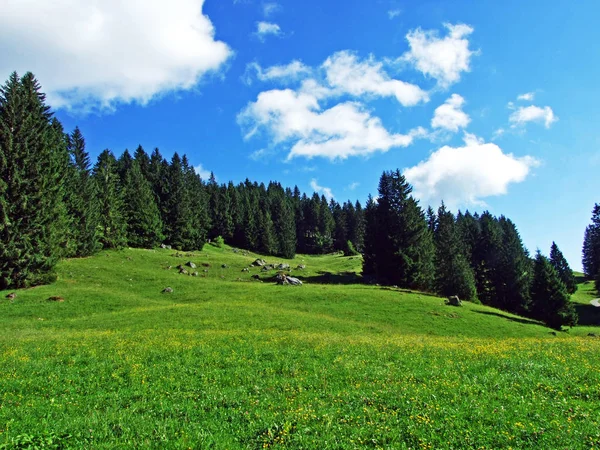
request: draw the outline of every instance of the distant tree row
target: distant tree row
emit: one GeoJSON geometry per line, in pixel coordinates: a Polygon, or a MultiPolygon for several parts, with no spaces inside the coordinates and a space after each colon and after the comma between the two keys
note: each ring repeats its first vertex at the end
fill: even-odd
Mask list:
{"type": "MultiPolygon", "coordinates": [[[[58,120],[52,117],[39,84],[30,72],[20,79],[15,72],[0,90],[0,289],[29,286],[53,281],[55,264],[59,258],[89,256],[100,250],[125,246],[151,248],[164,243],[181,250],[200,250],[207,241],[221,237],[231,245],[267,254],[291,258],[297,253],[321,254],[339,250],[347,255],[364,254],[363,276],[368,280],[473,300],[509,311],[538,318],[552,326],[575,323],[576,317],[567,295],[576,289],[571,269],[554,243],[549,260],[539,253],[532,261],[514,224],[504,216],[497,218],[488,213],[454,215],[442,204],[436,213],[431,207],[425,213],[411,195],[412,189],[399,171],[382,173],[376,200],[370,196],[364,210],[358,201],[339,203],[316,193],[310,196],[272,181],[267,186],[253,182],[218,184],[213,175],[203,181],[186,158],[175,153],[168,162],[156,148],[149,156],[140,145],[132,156],[127,150],[117,158],[109,150],[102,151],[93,166],[79,128],[67,135],[58,120]]],[[[600,267],[600,209],[597,204],[595,225],[588,227],[586,240],[589,253],[585,273],[597,274],[600,267]]]]}
{"type": "Polygon", "coordinates": [[[363,275],[374,279],[381,283],[392,284],[405,288],[433,291],[446,296],[456,295],[467,300],[477,299],[487,305],[541,320],[558,329],[562,325],[574,325],[578,319],[568,296],[576,290],[575,280],[566,260],[554,242],[549,260],[538,251],[533,261],[524,246],[514,223],[503,216],[496,218],[487,211],[480,215],[460,212],[455,216],[442,204],[436,214],[431,207],[425,213],[411,195],[412,189],[399,170],[393,172],[384,172],[379,183],[379,195],[376,201],[369,197],[366,206],[366,228],[364,250],[363,275]]]}

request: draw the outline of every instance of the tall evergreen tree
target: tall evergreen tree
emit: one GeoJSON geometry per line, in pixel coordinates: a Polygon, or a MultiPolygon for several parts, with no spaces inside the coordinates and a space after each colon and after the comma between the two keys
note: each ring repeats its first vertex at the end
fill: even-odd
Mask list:
{"type": "Polygon", "coordinates": [[[583,245],[582,258],[583,268],[587,279],[599,281],[596,285],[596,289],[600,292],[600,204],[595,204],[592,213],[592,223],[586,228],[583,245]]]}
{"type": "Polygon", "coordinates": [[[412,188],[398,170],[391,172],[384,172],[381,177],[379,185],[379,196],[376,209],[376,224],[377,234],[375,243],[375,262],[376,276],[380,281],[408,288],[430,289],[433,285],[434,273],[433,259],[435,251],[433,243],[433,238],[427,226],[425,215],[419,206],[417,201],[411,196],[412,188]]]}
{"type": "Polygon", "coordinates": [[[570,300],[565,286],[560,279],[558,274],[548,259],[538,251],[535,258],[533,273],[533,279],[531,287],[531,315],[547,324],[550,327],[559,330],[564,325],[574,326],[577,322],[577,314],[570,300]]]}
{"type": "Polygon", "coordinates": [[[550,261],[559,276],[561,280],[565,285],[568,293],[573,294],[577,290],[577,286],[574,274],[564,256],[554,241],[551,246],[550,257],[550,261]]]}
{"type": "Polygon", "coordinates": [[[141,248],[152,248],[159,245],[164,238],[162,231],[162,223],[154,195],[151,188],[150,184],[143,175],[137,160],[133,160],[130,168],[125,174],[125,183],[123,188],[124,206],[124,214],[126,221],[126,234],[128,246],[141,248]]]}
{"type": "Polygon", "coordinates": [[[498,308],[520,314],[525,314],[529,306],[530,298],[529,294],[532,272],[531,261],[528,253],[513,222],[502,215],[499,220],[499,224],[502,231],[502,242],[495,268],[493,281],[495,285],[495,297],[492,303],[498,308]]]}
{"type": "Polygon", "coordinates": [[[98,250],[100,245],[98,237],[99,214],[97,198],[96,185],[91,178],[91,164],[89,156],[85,148],[85,139],[77,126],[68,138],[68,148],[70,156],[70,169],[67,184],[68,195],[66,197],[66,202],[68,213],[72,219],[70,229],[75,243],[72,256],[90,256],[98,250]]]}
{"type": "Polygon", "coordinates": [[[124,204],[117,171],[117,162],[113,154],[108,150],[104,150],[99,156],[96,164],[93,170],[93,177],[96,187],[99,211],[99,239],[104,248],[119,248],[126,244],[126,223],[124,215],[124,204]]]}
{"type": "MultiPolygon", "coordinates": [[[[445,296],[458,295],[461,299],[472,300],[476,297],[475,282],[473,272],[463,250],[463,242],[453,214],[445,209],[443,202],[438,211],[433,231],[435,239],[436,251],[435,261],[436,273],[436,291],[445,296]]],[[[431,218],[433,214],[428,214],[431,218]]]]}
{"type": "Polygon", "coordinates": [[[60,245],[66,232],[64,218],[63,185],[67,169],[68,156],[62,129],[57,121],[52,122],[52,116],[40,86],[33,74],[27,73],[21,78],[15,72],[0,89],[0,289],[28,286],[48,282],[55,278],[54,267],[61,253],[60,245]]]}

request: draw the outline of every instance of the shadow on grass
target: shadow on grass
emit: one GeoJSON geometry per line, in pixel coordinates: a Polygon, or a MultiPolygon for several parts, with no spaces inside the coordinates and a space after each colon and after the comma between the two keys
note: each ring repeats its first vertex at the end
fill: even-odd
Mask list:
{"type": "Polygon", "coordinates": [[[326,271],[317,271],[318,275],[308,276],[302,276],[296,272],[293,276],[297,276],[303,282],[319,284],[359,284],[363,282],[363,277],[352,271],[334,273],[326,271]]]}
{"type": "Polygon", "coordinates": [[[600,308],[594,306],[590,304],[585,304],[573,303],[573,304],[578,315],[578,325],[583,326],[600,326],[600,308]]]}
{"type": "Polygon", "coordinates": [[[501,313],[479,310],[473,310],[473,312],[480,314],[494,316],[506,319],[514,322],[531,325],[543,325],[542,323],[534,320],[525,318],[517,317],[512,317],[501,313]]]}

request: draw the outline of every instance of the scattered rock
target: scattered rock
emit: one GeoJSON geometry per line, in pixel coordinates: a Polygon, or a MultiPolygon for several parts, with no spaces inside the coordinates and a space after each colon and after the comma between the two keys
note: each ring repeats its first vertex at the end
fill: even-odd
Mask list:
{"type": "Polygon", "coordinates": [[[288,270],[290,269],[290,265],[288,264],[282,263],[278,265],[275,267],[279,270],[288,270]]]}
{"type": "Polygon", "coordinates": [[[168,270],[172,269],[172,266],[170,265],[166,267],[166,270],[168,270]]]}
{"type": "Polygon", "coordinates": [[[170,250],[172,249],[171,245],[161,244],[160,247],[162,249],[166,249],[170,250]]]}
{"type": "Polygon", "coordinates": [[[185,269],[183,268],[179,270],[179,273],[182,274],[187,275],[188,273],[189,272],[185,269]]]}
{"type": "Polygon", "coordinates": [[[194,269],[198,266],[191,261],[188,261],[186,264],[186,266],[190,267],[190,268],[194,269]]]}
{"type": "Polygon", "coordinates": [[[162,293],[172,293],[173,291],[173,289],[171,287],[167,287],[162,290],[162,293]]]}
{"type": "Polygon", "coordinates": [[[48,298],[47,301],[60,302],[64,302],[64,298],[59,296],[52,296],[48,298]]]}
{"type": "Polygon", "coordinates": [[[226,264],[223,264],[222,263],[221,268],[225,268],[223,269],[230,267],[226,264]]]}
{"type": "Polygon", "coordinates": [[[591,337],[596,337],[598,336],[594,333],[588,333],[588,335],[586,336],[591,337]]]}
{"type": "Polygon", "coordinates": [[[274,269],[274,266],[270,264],[265,264],[267,265],[262,266],[262,271],[269,271],[274,269]]]}
{"type": "Polygon", "coordinates": [[[275,277],[275,281],[280,285],[291,285],[300,286],[303,284],[302,283],[299,279],[285,275],[284,273],[278,273],[275,277]]]}
{"type": "Polygon", "coordinates": [[[298,268],[296,269],[303,270],[307,267],[305,266],[307,265],[301,264],[296,267],[298,268]]]}
{"type": "Polygon", "coordinates": [[[301,286],[302,284],[302,282],[298,279],[294,277],[286,276],[286,278],[287,282],[291,285],[297,286],[301,286]]]}
{"type": "Polygon", "coordinates": [[[7,299],[12,300],[15,298],[16,298],[16,293],[12,292],[14,293],[10,293],[7,295],[6,296],[7,299]]]}
{"type": "Polygon", "coordinates": [[[552,331],[548,333],[552,335],[554,336],[557,336],[557,333],[555,331],[552,331]]]}
{"type": "Polygon", "coordinates": [[[238,252],[239,254],[239,250],[237,248],[233,248],[232,251],[237,254],[238,252]]]}
{"type": "Polygon", "coordinates": [[[204,267],[210,267],[212,266],[208,263],[202,263],[201,265],[204,267]]]}
{"type": "Polygon", "coordinates": [[[254,274],[256,275],[252,275],[251,278],[256,280],[260,280],[260,278],[258,274],[254,274]]]}
{"type": "Polygon", "coordinates": [[[191,277],[192,276],[196,277],[199,276],[199,273],[196,271],[195,271],[191,273],[191,277]]]}
{"type": "Polygon", "coordinates": [[[203,271],[204,273],[208,273],[209,272],[208,269],[204,269],[203,271]]]}
{"type": "Polygon", "coordinates": [[[181,265],[179,265],[175,267],[179,270],[184,270],[185,268],[184,266],[180,264],[181,265]]]}
{"type": "Polygon", "coordinates": [[[446,300],[446,304],[452,306],[462,306],[462,303],[458,296],[454,295],[456,296],[451,296],[446,300]]]}
{"type": "Polygon", "coordinates": [[[262,259],[257,259],[250,265],[255,266],[259,266],[261,267],[266,265],[266,262],[262,259]]]}
{"type": "Polygon", "coordinates": [[[244,268],[243,267],[242,272],[249,272],[249,269],[248,268],[244,268]]]}

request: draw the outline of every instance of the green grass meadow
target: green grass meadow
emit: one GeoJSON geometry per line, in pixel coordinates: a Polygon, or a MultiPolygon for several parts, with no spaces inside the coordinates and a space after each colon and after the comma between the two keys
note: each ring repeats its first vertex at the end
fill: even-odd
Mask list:
{"type": "Polygon", "coordinates": [[[291,262],[267,256],[268,263],[289,262],[292,274],[306,282],[302,287],[278,286],[269,279],[277,272],[262,272],[259,267],[242,272],[258,255],[207,245],[203,251],[187,255],[169,250],[126,250],[102,253],[91,258],[67,260],[59,263],[59,280],[53,285],[18,291],[14,301],[4,298],[8,291],[0,292],[0,449],[41,448],[124,449],[130,448],[223,449],[291,448],[296,449],[448,449],[473,448],[600,449],[600,336],[600,314],[589,302],[593,297],[592,284],[582,284],[574,297],[583,325],[557,334],[539,323],[469,302],[461,308],[446,306],[441,298],[421,293],[359,284],[361,259],[334,255],[315,257],[299,255],[291,262]],[[196,262],[198,277],[179,274],[176,265],[196,262]],[[63,296],[64,302],[47,301],[50,296],[63,296]],[[169,285],[174,293],[160,292],[169,285]],[[303,263],[306,270],[293,269],[303,263]]]}

